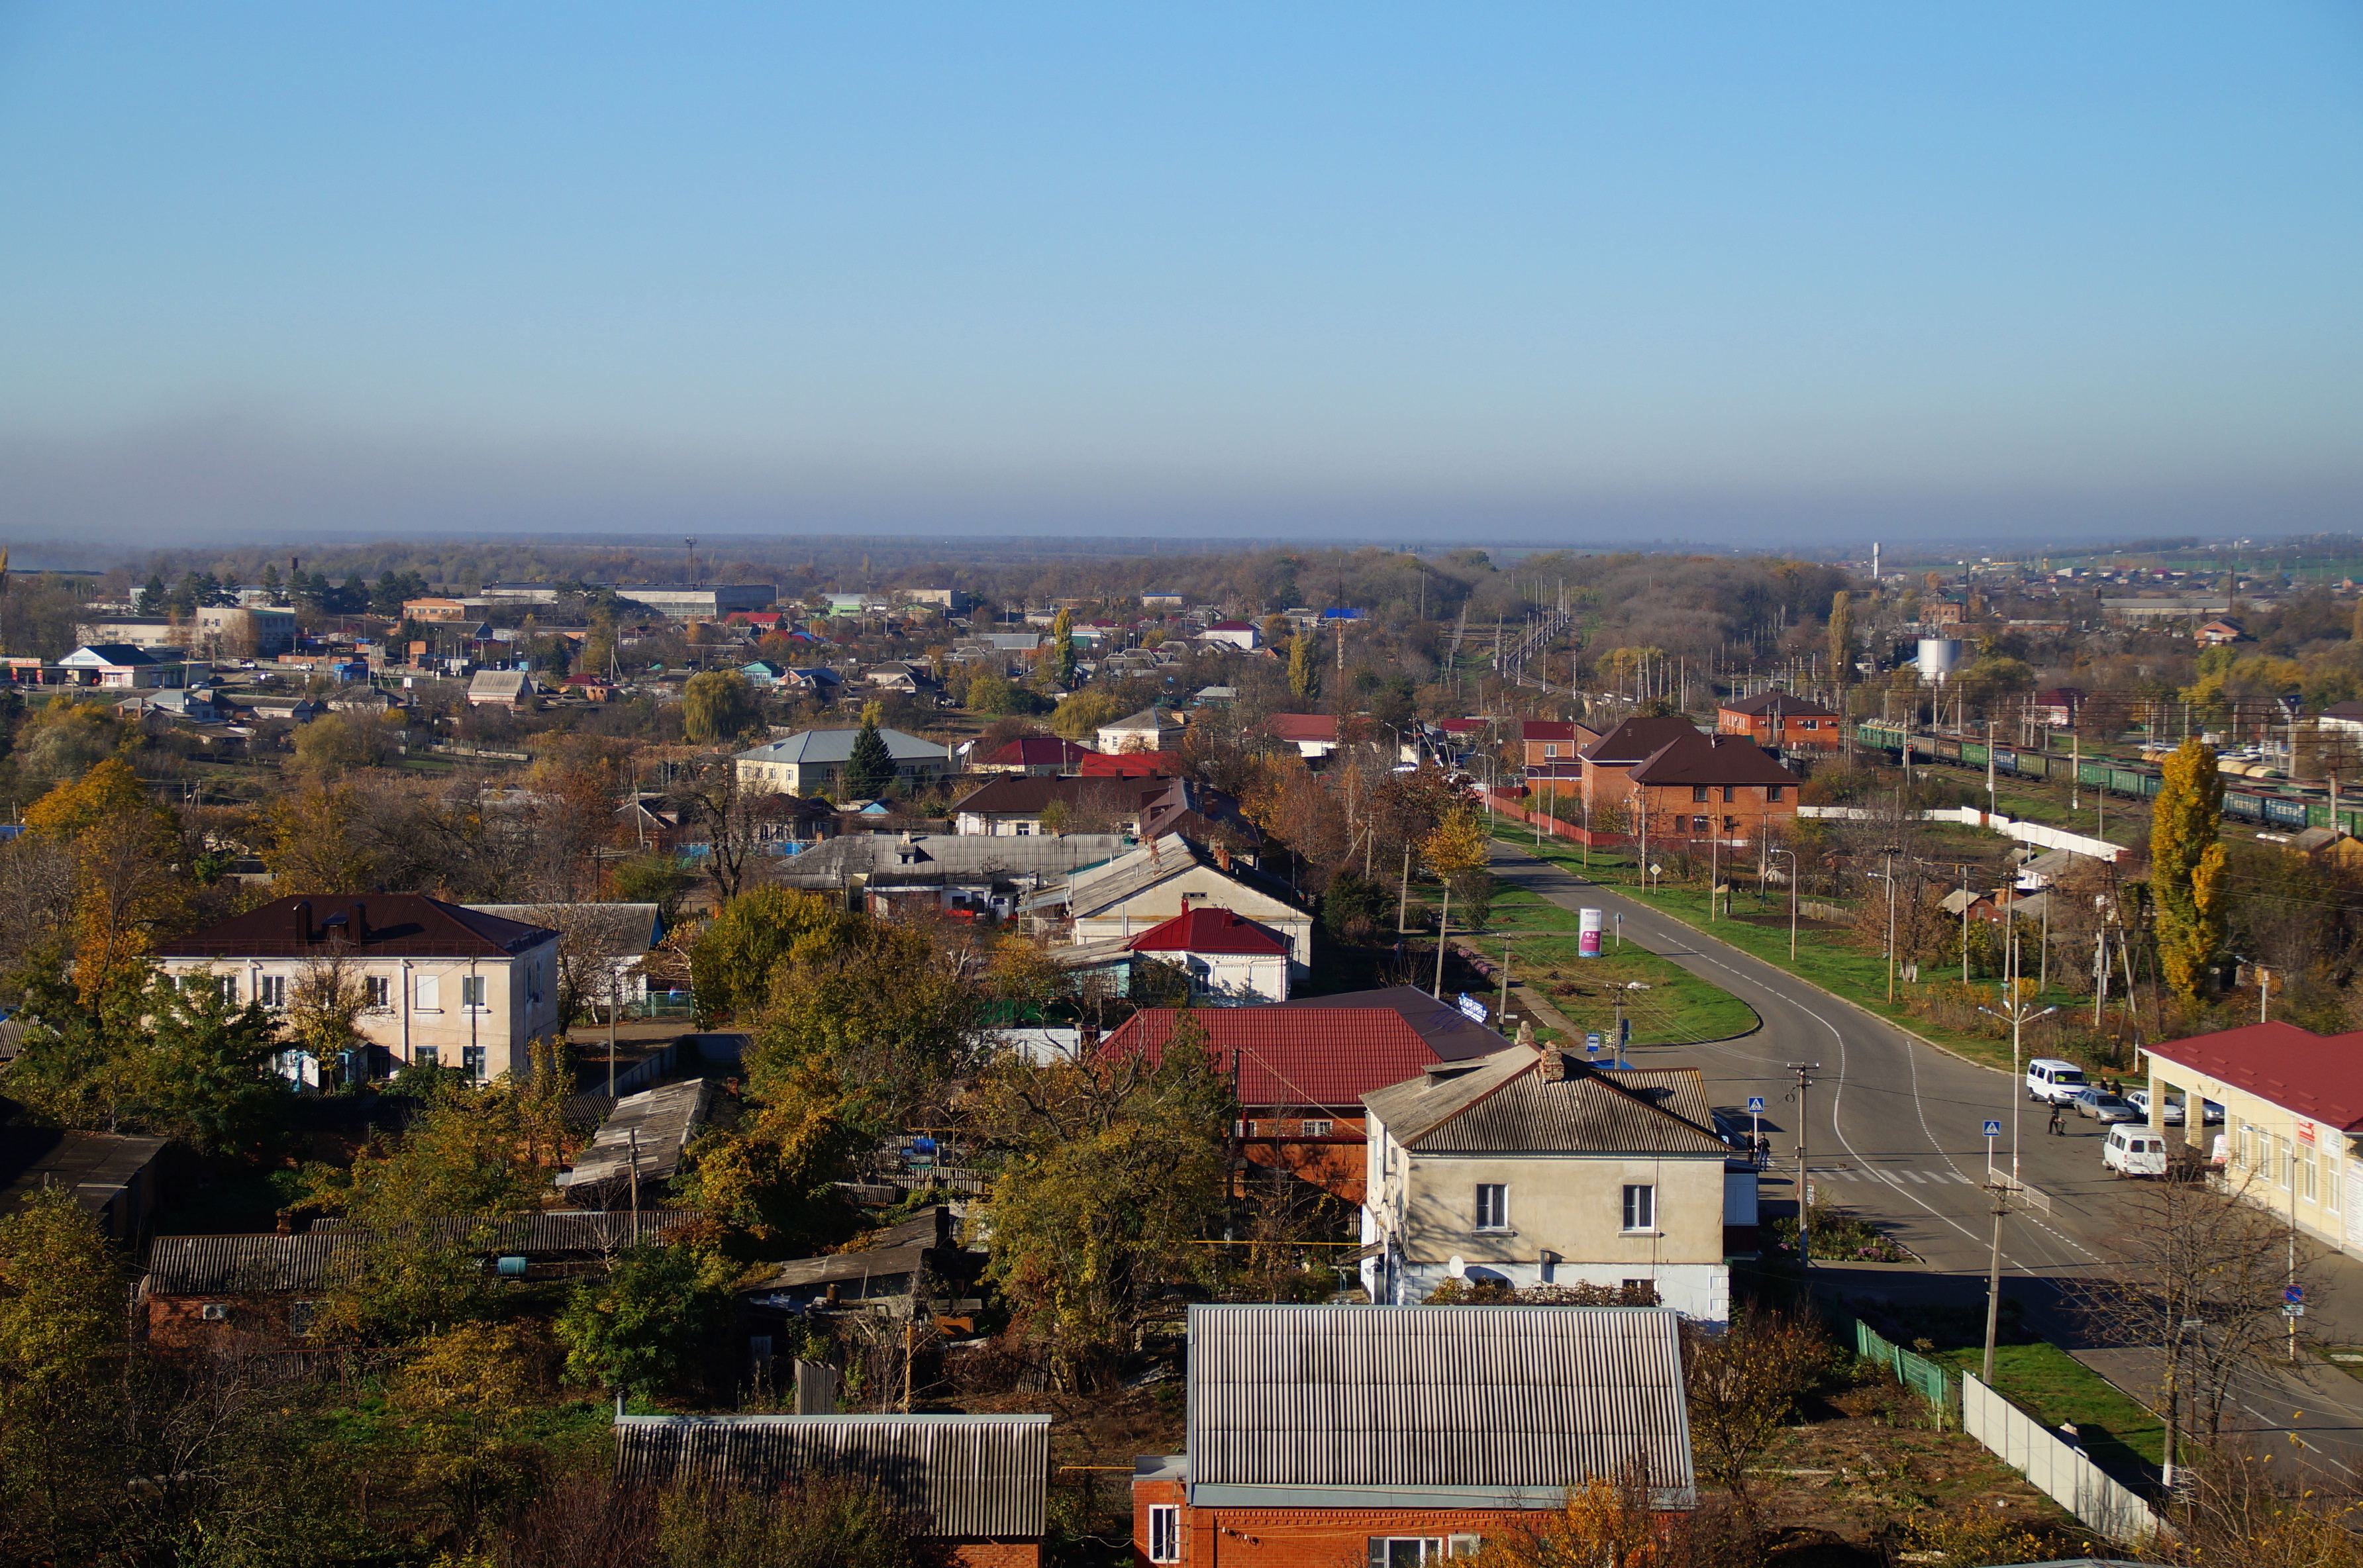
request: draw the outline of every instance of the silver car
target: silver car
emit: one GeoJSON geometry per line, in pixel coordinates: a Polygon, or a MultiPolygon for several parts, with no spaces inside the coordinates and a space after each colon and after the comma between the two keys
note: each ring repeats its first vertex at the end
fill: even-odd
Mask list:
{"type": "MultiPolygon", "coordinates": [[[[2162,1125],[2182,1126],[2187,1119],[2183,1096],[2169,1095],[2164,1098],[2162,1125]]],[[[2123,1099],[2136,1111],[2138,1120],[2148,1121],[2150,1113],[2150,1093],[2146,1088],[2126,1091],[2123,1099]]]]}
{"type": "Polygon", "coordinates": [[[2093,1087],[2088,1087],[2075,1093],[2067,1103],[2073,1106],[2080,1116],[2094,1119],[2104,1123],[2137,1121],[2138,1113],[2124,1098],[2093,1087]]]}

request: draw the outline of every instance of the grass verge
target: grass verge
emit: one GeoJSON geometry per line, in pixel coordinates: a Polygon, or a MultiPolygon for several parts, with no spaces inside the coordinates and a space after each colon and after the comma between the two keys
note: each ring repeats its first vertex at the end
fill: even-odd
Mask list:
{"type": "Polygon", "coordinates": [[[1752,1009],[1730,993],[1634,944],[1591,960],[1580,957],[1576,913],[1525,889],[1503,887],[1493,903],[1485,931],[1459,934],[1455,941],[1497,961],[1507,935],[1513,980],[1536,990],[1578,1031],[1612,1030],[1620,1009],[1631,1021],[1636,1044],[1674,1044],[1728,1038],[1752,1031],[1759,1021],[1752,1009]]]}
{"type": "MultiPolygon", "coordinates": [[[[2130,1474],[2136,1466],[2158,1466],[2163,1459],[2163,1423],[2142,1405],[2062,1349],[2048,1342],[1997,1346],[1993,1387],[2037,1421],[2055,1431],[2065,1423],[2077,1428],[2076,1440],[2103,1469],[2130,1474]]],[[[1955,1373],[1979,1374],[1982,1362],[1981,1346],[1936,1351],[1929,1356],[1955,1373]]]]}
{"type": "MultiPolygon", "coordinates": [[[[2013,1061],[2009,1041],[1945,1028],[1912,1014],[1903,1002],[1914,988],[1899,979],[1894,1004],[1887,1001],[1887,967],[1882,955],[1855,947],[1848,933],[1827,929],[1801,934],[1793,961],[1791,957],[1789,931],[1784,923],[1756,924],[1745,920],[1708,917],[1708,899],[1704,888],[1676,884],[1639,888],[1635,862],[1623,854],[1594,849],[1587,863],[1580,849],[1547,843],[1538,852],[1528,843],[1506,836],[1499,840],[1503,847],[1536,855],[1564,870],[1590,878],[1771,965],[1857,1004],[1915,1033],[1980,1063],[2009,1071],[2013,1061]]],[[[2041,1054],[2047,1047],[2043,1025],[2026,1036],[2027,1055],[2041,1054]]],[[[2062,995],[2042,999],[2073,1005],[2075,999],[2062,995]]],[[[1751,913],[1748,900],[1737,899],[1738,913],[1751,913]]]]}

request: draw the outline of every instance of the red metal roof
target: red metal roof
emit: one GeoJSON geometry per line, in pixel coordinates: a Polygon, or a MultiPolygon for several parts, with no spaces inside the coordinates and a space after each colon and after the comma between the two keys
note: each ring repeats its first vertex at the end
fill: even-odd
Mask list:
{"type": "MultiPolygon", "coordinates": [[[[1234,1079],[1237,1099],[1245,1108],[1335,1108],[1359,1117],[1362,1095],[1421,1073],[1441,1059],[1402,1014],[1389,1008],[1291,1007],[1201,1009],[1187,1013],[1205,1032],[1207,1047],[1234,1079]]],[[[1143,1010],[1110,1034],[1102,1049],[1114,1055],[1145,1050],[1156,1060],[1183,1011],[1163,1009],[1143,1010]]]]}
{"type": "Polygon", "coordinates": [[[1579,726],[1570,722],[1558,722],[1525,720],[1521,722],[1521,739],[1528,741],[1572,741],[1576,739],[1579,726]]]}
{"type": "Polygon", "coordinates": [[[2272,1021],[2154,1044],[2150,1054],[2254,1094],[2301,1117],[2346,1132],[2363,1131],[2363,1030],[2323,1036],[2287,1022],[2272,1021]]]}
{"type": "Polygon", "coordinates": [[[1144,751],[1120,754],[1087,752],[1076,759],[1075,774],[1079,777],[1142,778],[1170,778],[1180,760],[1177,753],[1144,751]]]}
{"type": "Polygon", "coordinates": [[[1706,736],[1694,732],[1670,741],[1630,772],[1630,778],[1641,785],[1794,785],[1801,779],[1747,737],[1733,735],[1706,736]]]}
{"type": "Polygon", "coordinates": [[[1200,906],[1185,910],[1182,913],[1163,922],[1129,942],[1128,950],[1138,952],[1184,952],[1203,954],[1259,956],[1285,955],[1289,951],[1288,942],[1274,932],[1227,909],[1200,906]]]}
{"type": "Polygon", "coordinates": [[[1337,737],[1337,721],[1332,715],[1296,713],[1274,713],[1266,720],[1266,728],[1275,738],[1292,743],[1304,741],[1320,742],[1335,742],[1337,737]]]}
{"type": "Polygon", "coordinates": [[[988,755],[979,759],[979,765],[1004,766],[1056,766],[1066,767],[1094,753],[1093,749],[1076,742],[1054,735],[1029,735],[1013,738],[988,755]]]}

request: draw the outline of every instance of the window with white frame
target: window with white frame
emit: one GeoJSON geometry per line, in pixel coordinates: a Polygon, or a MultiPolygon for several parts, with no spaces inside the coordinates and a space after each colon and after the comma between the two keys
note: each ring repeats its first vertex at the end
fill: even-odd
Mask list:
{"type": "Polygon", "coordinates": [[[1173,1505],[1151,1505],[1148,1509],[1148,1561],[1161,1563],[1181,1562],[1180,1526],[1180,1507],[1173,1505]]]}
{"type": "Polygon", "coordinates": [[[365,981],[367,989],[368,1007],[374,1010],[383,1010],[391,1007],[391,978],[386,977],[368,977],[365,981]]]}
{"type": "Polygon", "coordinates": [[[283,976],[265,975],[258,978],[258,999],[267,1009],[283,1010],[286,1006],[287,978],[283,976]]]}
{"type": "Polygon", "coordinates": [[[421,1012],[440,1012],[440,977],[422,974],[416,977],[414,984],[415,1009],[421,1012]]]}
{"type": "Polygon", "coordinates": [[[2288,1138],[2276,1136],[2273,1141],[2277,1156],[2275,1176],[2277,1185],[2286,1189],[2293,1185],[2295,1171],[2295,1156],[2293,1145],[2288,1138]]]}
{"type": "Polygon", "coordinates": [[[2302,1148],[2299,1164],[2302,1198],[2313,1203],[2317,1198],[2317,1166],[2314,1150],[2302,1148]]]}
{"type": "Polygon", "coordinates": [[[1368,1537],[1368,1568],[1403,1568],[1456,1558],[1476,1556],[1481,1539],[1471,1534],[1439,1537],[1368,1537]]]}
{"type": "Polygon", "coordinates": [[[1307,1119],[1301,1122],[1302,1136],[1310,1137],[1328,1137],[1333,1133],[1334,1123],[1328,1120],[1307,1119]]]}
{"type": "Polygon", "coordinates": [[[1503,1184],[1478,1184],[1475,1188],[1475,1229],[1481,1231],[1500,1231],[1508,1229],[1506,1186],[1503,1184]]]}
{"type": "Polygon", "coordinates": [[[1622,1229],[1627,1232],[1654,1231],[1656,1227],[1655,1204],[1655,1190],[1652,1185],[1627,1185],[1622,1187],[1622,1229]]]}
{"type": "Polygon", "coordinates": [[[481,1009],[487,1006],[487,990],[488,977],[482,976],[468,976],[460,977],[461,1005],[467,1008],[481,1009]]]}

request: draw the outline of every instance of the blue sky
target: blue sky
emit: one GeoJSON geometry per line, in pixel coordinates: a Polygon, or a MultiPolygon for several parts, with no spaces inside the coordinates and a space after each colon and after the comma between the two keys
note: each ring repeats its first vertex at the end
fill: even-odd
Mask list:
{"type": "Polygon", "coordinates": [[[0,473],[21,534],[474,527],[1205,533],[1569,541],[1671,536],[1771,544],[1850,537],[2314,528],[2363,524],[2363,13],[2350,4],[1276,6],[296,5],[0,6],[0,473]]]}

